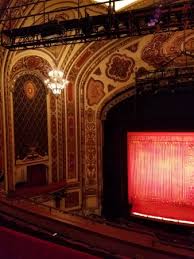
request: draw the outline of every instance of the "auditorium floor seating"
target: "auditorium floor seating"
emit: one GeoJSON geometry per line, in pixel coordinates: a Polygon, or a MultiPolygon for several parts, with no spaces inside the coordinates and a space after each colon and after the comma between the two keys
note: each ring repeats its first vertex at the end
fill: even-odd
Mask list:
{"type": "Polygon", "coordinates": [[[87,251],[93,255],[103,258],[133,258],[140,253],[144,254],[145,258],[172,259],[194,258],[194,251],[189,235],[187,242],[176,238],[180,235],[173,235],[170,233],[165,237],[157,227],[140,225],[138,222],[135,224],[129,222],[129,225],[120,223],[115,223],[107,221],[103,221],[103,218],[98,218],[82,217],[67,213],[62,215],[59,211],[49,215],[35,207],[31,207],[25,208],[26,204],[19,200],[10,202],[2,198],[0,201],[0,215],[5,221],[9,221],[11,224],[20,228],[22,232],[26,233],[26,232],[39,238],[40,234],[47,236],[53,241],[53,233],[54,235],[54,240],[63,244],[74,248],[79,251],[87,251]]]}

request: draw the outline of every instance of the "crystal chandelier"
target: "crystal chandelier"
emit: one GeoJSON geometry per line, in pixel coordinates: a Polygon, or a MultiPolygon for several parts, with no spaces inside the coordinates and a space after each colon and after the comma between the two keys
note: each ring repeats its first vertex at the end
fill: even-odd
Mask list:
{"type": "Polygon", "coordinates": [[[48,74],[49,78],[44,81],[48,89],[50,89],[55,96],[59,96],[64,88],[66,87],[69,82],[68,80],[63,78],[64,74],[63,72],[57,69],[53,69],[55,70],[51,70],[48,74]]]}

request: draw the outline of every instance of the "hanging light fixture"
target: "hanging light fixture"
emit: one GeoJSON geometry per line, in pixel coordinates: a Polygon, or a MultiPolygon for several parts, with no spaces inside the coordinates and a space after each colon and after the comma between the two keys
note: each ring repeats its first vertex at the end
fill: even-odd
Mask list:
{"type": "Polygon", "coordinates": [[[68,80],[63,78],[64,77],[64,73],[61,71],[57,69],[52,69],[54,70],[49,71],[48,76],[50,77],[44,81],[48,89],[50,89],[55,96],[59,96],[64,88],[66,87],[69,82],[68,80]]]}

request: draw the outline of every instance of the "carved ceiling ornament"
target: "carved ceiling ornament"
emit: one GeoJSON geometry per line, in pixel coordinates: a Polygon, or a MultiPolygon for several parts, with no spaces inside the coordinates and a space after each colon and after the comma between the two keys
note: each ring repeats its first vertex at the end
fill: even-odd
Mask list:
{"type": "Polygon", "coordinates": [[[142,51],[141,57],[143,61],[144,61],[150,65],[151,66],[159,67],[163,62],[164,63],[166,59],[163,53],[160,52],[161,49],[165,41],[169,39],[171,35],[171,33],[167,33],[163,34],[162,33],[154,36],[152,40],[146,45],[142,51]],[[157,55],[157,59],[156,57],[157,55]]]}
{"type": "Polygon", "coordinates": [[[193,57],[185,56],[184,54],[182,55],[181,56],[180,53],[185,51],[194,53],[194,35],[193,30],[186,30],[188,31],[177,32],[173,34],[172,35],[163,45],[162,47],[162,51],[163,53],[167,53],[171,58],[175,56],[174,62],[170,62],[169,66],[175,66],[173,65],[179,66],[192,65],[194,64],[194,60],[193,57]],[[179,56],[180,57],[176,57],[176,56],[180,55],[179,56]]]}
{"type": "Polygon", "coordinates": [[[135,61],[130,57],[129,57],[125,54],[113,54],[110,58],[107,64],[106,72],[106,76],[109,78],[119,82],[127,82],[130,78],[133,71],[135,65],[135,61]]]}
{"type": "Polygon", "coordinates": [[[137,42],[133,44],[126,48],[128,50],[132,52],[133,53],[137,52],[139,46],[139,42],[137,42]]]}
{"type": "Polygon", "coordinates": [[[26,96],[29,100],[33,99],[36,95],[37,91],[37,88],[33,81],[30,80],[30,81],[25,82],[24,87],[23,85],[24,91],[24,92],[26,96]]]}
{"type": "Polygon", "coordinates": [[[89,105],[91,106],[99,103],[101,99],[105,96],[104,87],[104,86],[103,82],[102,82],[98,80],[96,80],[92,78],[90,78],[90,79],[87,86],[87,93],[86,93],[88,104],[89,105]]]}
{"type": "Polygon", "coordinates": [[[189,57],[190,56],[181,55],[185,50],[188,51],[194,52],[194,34],[192,30],[188,30],[186,31],[177,32],[171,33],[163,33],[155,35],[152,39],[144,48],[141,55],[142,60],[147,63],[151,66],[153,66],[156,68],[160,67],[162,65],[168,64],[168,66],[174,66],[175,64],[179,66],[185,65],[186,62],[189,66],[194,64],[194,62],[193,58],[189,57]]]}
{"type": "Polygon", "coordinates": [[[31,56],[27,56],[18,60],[14,65],[11,70],[10,77],[11,75],[11,79],[12,79],[23,71],[30,72],[35,71],[39,74],[41,74],[45,77],[47,77],[48,72],[51,68],[51,67],[47,60],[39,56],[33,55],[31,56]]]}

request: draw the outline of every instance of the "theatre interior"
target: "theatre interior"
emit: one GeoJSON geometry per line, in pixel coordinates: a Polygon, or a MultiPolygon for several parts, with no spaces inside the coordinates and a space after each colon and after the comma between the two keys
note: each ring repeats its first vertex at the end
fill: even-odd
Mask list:
{"type": "Polygon", "coordinates": [[[102,258],[159,259],[194,258],[194,8],[194,0],[68,0],[0,0],[0,195],[0,258],[5,259],[102,258]]]}

